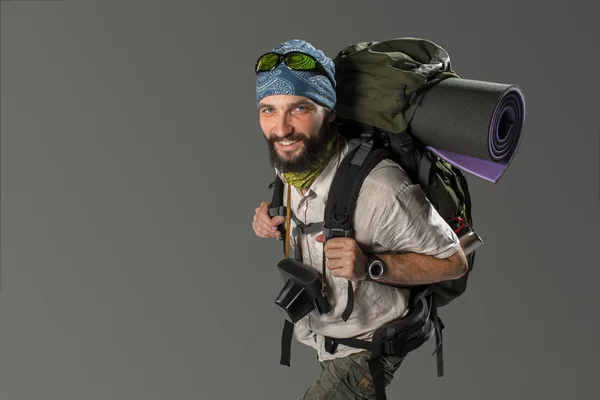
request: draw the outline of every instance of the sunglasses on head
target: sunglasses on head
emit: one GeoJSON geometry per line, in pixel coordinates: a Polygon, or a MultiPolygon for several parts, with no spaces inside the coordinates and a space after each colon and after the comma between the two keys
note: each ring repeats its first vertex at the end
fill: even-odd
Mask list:
{"type": "Polygon", "coordinates": [[[268,53],[261,55],[258,59],[255,66],[255,73],[270,71],[273,70],[283,61],[289,69],[299,71],[316,71],[321,73],[331,81],[324,67],[313,57],[307,54],[300,52],[292,52],[285,54],[280,54],[272,52],[268,52],[268,53]]]}

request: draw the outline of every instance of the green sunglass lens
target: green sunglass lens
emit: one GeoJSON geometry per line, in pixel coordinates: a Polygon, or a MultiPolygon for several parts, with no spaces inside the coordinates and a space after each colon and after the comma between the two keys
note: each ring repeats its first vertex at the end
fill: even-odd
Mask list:
{"type": "Polygon", "coordinates": [[[267,54],[260,58],[257,64],[257,69],[260,71],[264,71],[272,69],[276,64],[279,58],[279,56],[275,54],[267,54]]]}
{"type": "Polygon", "coordinates": [[[285,61],[288,66],[293,69],[300,70],[310,70],[315,68],[316,64],[315,60],[311,57],[307,55],[299,53],[291,53],[286,56],[285,61]]]}

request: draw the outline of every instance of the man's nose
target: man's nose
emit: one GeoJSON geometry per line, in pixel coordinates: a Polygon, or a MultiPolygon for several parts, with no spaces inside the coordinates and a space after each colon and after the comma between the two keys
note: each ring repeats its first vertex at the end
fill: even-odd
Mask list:
{"type": "Polygon", "coordinates": [[[293,133],[294,128],[289,122],[289,117],[287,114],[283,114],[278,116],[274,125],[272,133],[279,137],[284,137],[289,135],[293,133]]]}

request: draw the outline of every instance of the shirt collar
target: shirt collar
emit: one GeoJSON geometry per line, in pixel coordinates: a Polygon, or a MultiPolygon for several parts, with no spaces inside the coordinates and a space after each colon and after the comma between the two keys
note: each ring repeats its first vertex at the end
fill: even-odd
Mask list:
{"type": "MultiPolygon", "coordinates": [[[[327,199],[330,187],[336,172],[341,162],[350,149],[348,141],[338,133],[337,137],[335,153],[327,165],[308,189],[304,196],[310,196],[315,195],[325,203],[327,199]]],[[[276,169],[276,173],[283,182],[285,183],[284,173],[276,169]]]]}
{"type": "Polygon", "coordinates": [[[336,150],[334,155],[321,173],[315,180],[309,189],[309,193],[312,192],[325,203],[328,196],[330,187],[340,164],[349,149],[348,143],[345,138],[338,134],[336,145],[336,150]]]}

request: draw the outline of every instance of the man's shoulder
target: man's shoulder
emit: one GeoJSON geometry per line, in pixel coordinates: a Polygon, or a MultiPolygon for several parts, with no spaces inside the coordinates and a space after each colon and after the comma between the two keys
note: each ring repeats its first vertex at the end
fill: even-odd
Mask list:
{"type": "MultiPolygon", "coordinates": [[[[372,168],[363,181],[359,196],[363,197],[366,195],[371,199],[382,196],[389,196],[398,194],[413,183],[405,170],[394,160],[387,158],[382,160],[372,168]]],[[[342,160],[355,147],[346,139],[341,136],[340,145],[339,160],[338,167],[342,160]]],[[[335,174],[336,170],[331,172],[335,174]]]]}
{"type": "Polygon", "coordinates": [[[362,192],[372,192],[372,194],[378,193],[382,195],[388,195],[400,193],[406,188],[413,184],[407,172],[395,161],[388,159],[384,159],[377,164],[370,172],[365,179],[362,188],[362,192]]]}
{"type": "Polygon", "coordinates": [[[384,159],[375,166],[366,177],[362,185],[357,199],[354,223],[355,239],[365,247],[368,251],[383,250],[377,242],[382,229],[390,229],[389,227],[401,227],[405,225],[404,221],[410,218],[408,209],[401,204],[409,201],[413,194],[412,189],[414,185],[406,171],[397,163],[392,160],[384,159]]]}

